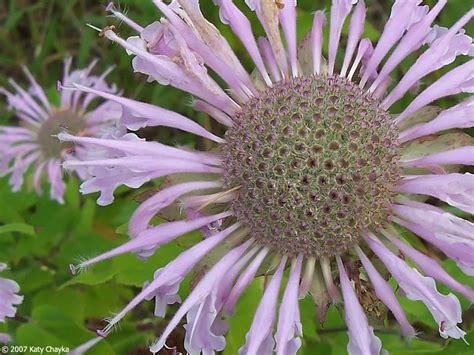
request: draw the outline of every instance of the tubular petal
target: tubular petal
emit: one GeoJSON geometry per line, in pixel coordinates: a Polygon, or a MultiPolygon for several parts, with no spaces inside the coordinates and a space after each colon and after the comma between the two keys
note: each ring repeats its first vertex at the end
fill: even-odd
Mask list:
{"type": "Polygon", "coordinates": [[[464,338],[465,332],[456,325],[462,322],[461,316],[462,310],[458,299],[451,293],[446,296],[442,295],[437,291],[435,282],[432,278],[421,275],[416,269],[411,268],[402,260],[396,256],[372,235],[366,237],[366,241],[374,252],[383,262],[392,275],[396,280],[401,289],[405,292],[407,298],[414,301],[418,300],[422,301],[429,310],[439,326],[439,333],[444,338],[450,337],[458,339],[464,338]]]}
{"type": "Polygon", "coordinates": [[[376,355],[380,354],[382,345],[380,339],[374,335],[373,327],[369,326],[367,318],[359,302],[355,292],[348,277],[340,257],[336,257],[344,302],[345,316],[345,320],[348,327],[349,342],[347,348],[349,355],[376,355]]]}

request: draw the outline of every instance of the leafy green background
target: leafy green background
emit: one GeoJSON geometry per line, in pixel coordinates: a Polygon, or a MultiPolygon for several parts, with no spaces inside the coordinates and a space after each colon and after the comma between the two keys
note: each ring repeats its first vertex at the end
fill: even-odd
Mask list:
{"type": "MultiPolygon", "coordinates": [[[[95,336],[94,330],[104,325],[103,319],[118,311],[137,293],[144,282],[152,278],[153,272],[186,248],[183,239],[161,248],[145,263],[130,255],[122,256],[93,267],[85,273],[72,277],[67,269],[69,263],[96,255],[127,240],[124,227],[138,203],[133,199],[137,194],[153,187],[151,183],[136,191],[120,188],[113,205],[99,208],[95,203],[96,196],[80,196],[78,190],[79,182],[69,177],[64,206],[34,194],[29,183],[18,193],[11,193],[6,178],[0,178],[0,260],[8,263],[11,269],[1,275],[16,279],[25,298],[15,318],[0,324],[0,330],[9,332],[17,345],[53,345],[74,347],[95,336]]],[[[83,67],[93,58],[99,58],[97,73],[113,64],[117,67],[110,77],[128,96],[163,106],[193,117],[206,126],[212,125],[207,117],[193,113],[188,105],[189,97],[170,87],[146,83],[143,76],[132,73],[130,59],[121,48],[97,37],[96,33],[84,25],[89,23],[102,27],[115,22],[103,12],[105,2],[89,0],[1,0],[0,5],[0,85],[7,86],[8,77],[26,83],[18,64],[26,64],[54,101],[58,96],[54,89],[55,81],[61,77],[63,57],[73,55],[75,67],[83,67]]],[[[473,354],[474,350],[461,341],[440,339],[437,333],[436,325],[422,303],[403,300],[403,304],[410,319],[422,332],[417,339],[408,343],[401,339],[395,326],[387,323],[385,330],[376,330],[390,354],[473,354]]],[[[161,331],[167,321],[153,317],[153,302],[145,302],[128,315],[117,330],[93,349],[89,354],[146,354],[146,347],[161,331]]],[[[307,298],[300,303],[305,336],[300,354],[342,354],[346,352],[347,337],[341,317],[335,308],[331,308],[324,329],[317,323],[313,303],[307,298]]],[[[243,341],[262,292],[262,280],[256,280],[238,302],[236,315],[230,319],[231,329],[227,337],[228,344],[224,354],[236,354],[243,341]]],[[[123,0],[116,4],[138,23],[145,25],[158,19],[161,15],[150,0],[123,0]]],[[[365,35],[376,40],[390,11],[391,1],[367,1],[369,12],[365,35]]],[[[191,135],[164,129],[147,129],[140,132],[143,137],[200,148],[205,144],[191,135]]],[[[229,28],[220,23],[216,9],[210,0],[201,1],[204,13],[227,37],[247,68],[251,69],[250,61],[240,43],[231,34],[229,28]]],[[[325,7],[329,13],[329,1],[299,0],[298,16],[298,37],[302,37],[311,25],[313,11],[325,7]]],[[[466,0],[450,0],[437,23],[449,27],[472,6],[466,0]]],[[[467,302],[463,301],[464,317],[463,327],[468,331],[466,341],[474,343],[474,332],[471,327],[474,315],[467,302]]],[[[472,285],[472,281],[461,273],[450,260],[442,262],[455,278],[472,285]]],[[[15,121],[2,100],[0,106],[0,125],[15,121]]],[[[182,343],[184,332],[180,328],[173,333],[171,342],[182,343]]],[[[123,37],[133,34],[125,25],[118,25],[118,31],[123,37]]],[[[395,74],[401,77],[412,61],[407,59],[395,74]]],[[[256,26],[256,18],[237,0],[256,26]]],[[[467,26],[467,33],[473,34],[473,22],[467,26]]],[[[452,100],[444,100],[440,105],[450,105],[452,100]]],[[[430,79],[440,77],[441,73],[434,73],[430,79]]],[[[181,292],[184,297],[187,290],[186,284],[181,292]]],[[[431,6],[436,1],[425,1],[431,6]]],[[[177,307],[171,306],[170,315],[177,307]]]]}

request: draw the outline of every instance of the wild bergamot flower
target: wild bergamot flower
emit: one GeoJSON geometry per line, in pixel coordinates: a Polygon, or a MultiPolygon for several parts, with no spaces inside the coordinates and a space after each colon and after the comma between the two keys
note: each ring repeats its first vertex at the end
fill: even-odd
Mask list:
{"type": "Polygon", "coordinates": [[[255,39],[249,21],[231,0],[215,0],[222,21],[230,26],[257,67],[250,76],[219,31],[203,17],[196,0],[177,0],[168,5],[157,0],[153,2],[166,17],[144,28],[109,5],[108,9],[139,33],[125,41],[109,27],[100,34],[125,48],[133,57],[133,70],[147,74],[148,80],[174,86],[194,96],[193,106],[228,128],[222,139],[180,114],[82,85],[76,85],[79,90],[119,103],[123,109],[122,121],[132,131],[144,126],[168,126],[190,132],[217,143],[217,148],[206,152],[148,142],[131,133],[114,139],[100,139],[60,134],[60,139],[95,149],[100,158],[66,161],[66,167],[87,170],[91,177],[81,186],[84,193],[100,191],[99,204],[112,203],[114,189],[122,184],[135,188],[157,177],[184,174],[189,179],[163,189],[139,206],[129,222],[130,241],[117,248],[72,267],[72,271],[129,251],[146,258],[161,246],[192,230],[204,228],[206,238],[155,272],[154,279],[98,334],[104,337],[128,311],[145,299],[156,298],[156,315],[165,316],[166,305],[180,301],[177,292],[183,279],[206,254],[213,253],[222,256],[201,277],[157,341],[149,348],[154,354],[164,347],[170,332],[186,317],[185,347],[188,352],[209,354],[225,349],[226,318],[233,313],[237,299],[256,276],[271,275],[240,354],[296,354],[303,336],[297,299],[311,292],[322,320],[330,302],[343,300],[349,337],[349,354],[380,354],[382,345],[365,315],[379,300],[390,310],[407,338],[415,335],[387,279],[392,276],[405,298],[422,301],[431,313],[442,337],[463,338],[460,303],[454,294],[439,294],[435,281],[441,282],[473,301],[474,291],[450,277],[435,259],[420,252],[402,237],[401,228],[412,232],[450,258],[468,275],[474,275],[474,224],[437,206],[442,201],[468,213],[474,213],[474,177],[463,169],[474,163],[473,139],[458,129],[472,126],[474,102],[471,97],[444,111],[428,105],[443,97],[474,91],[474,59],[455,66],[430,84],[429,74],[454,62],[457,56],[474,54],[472,42],[462,28],[474,16],[474,8],[448,29],[432,25],[447,1],[439,1],[431,10],[419,0],[396,0],[380,38],[374,46],[363,34],[366,10],[364,1],[333,0],[328,28],[323,11],[316,11],[312,28],[299,45],[296,40],[296,1],[245,1],[259,19],[267,36],[255,39]],[[179,200],[188,218],[153,226],[150,218],[179,200]],[[392,108],[422,81],[429,82],[400,113],[392,108]],[[410,55],[415,61],[398,82],[392,82],[389,75],[410,55]],[[342,27],[347,20],[349,28],[345,52],[341,47],[342,27]],[[323,57],[323,31],[329,31],[328,58],[323,57]],[[220,77],[226,88],[217,83],[210,71],[220,77]],[[280,302],[278,295],[281,287],[285,288],[280,302]],[[283,276],[289,268],[286,286],[283,276]],[[379,270],[382,262],[387,272],[379,270]]]}
{"type": "MultiPolygon", "coordinates": [[[[83,152],[80,147],[76,147],[75,153],[69,150],[73,146],[68,143],[61,143],[57,138],[58,133],[65,130],[76,135],[100,136],[108,132],[116,123],[121,113],[120,108],[117,104],[109,102],[96,105],[94,96],[71,91],[63,90],[58,108],[49,101],[43,89],[27,69],[23,68],[31,84],[29,91],[22,88],[11,78],[10,83],[16,93],[10,92],[0,87],[0,93],[5,95],[9,106],[15,113],[20,122],[20,126],[0,126],[0,175],[11,174],[10,182],[13,190],[18,191],[22,186],[25,172],[33,165],[33,185],[36,192],[41,195],[42,177],[46,175],[51,186],[50,193],[50,198],[62,203],[65,186],[62,177],[61,164],[68,153],[80,157],[83,152]]],[[[110,71],[109,69],[100,76],[90,75],[95,63],[91,63],[86,69],[70,71],[72,59],[65,60],[63,84],[67,85],[76,82],[109,92],[117,92],[116,87],[107,85],[105,78],[110,71]]]]}
{"type": "MultiPolygon", "coordinates": [[[[15,281],[8,279],[0,277],[0,322],[5,322],[5,317],[14,317],[16,313],[16,309],[15,306],[21,304],[23,300],[23,297],[17,294],[20,290],[19,286],[15,281]]],[[[10,335],[0,332],[0,343],[6,343],[10,341],[10,335]]],[[[7,269],[7,265],[0,262],[0,273],[7,269]]]]}

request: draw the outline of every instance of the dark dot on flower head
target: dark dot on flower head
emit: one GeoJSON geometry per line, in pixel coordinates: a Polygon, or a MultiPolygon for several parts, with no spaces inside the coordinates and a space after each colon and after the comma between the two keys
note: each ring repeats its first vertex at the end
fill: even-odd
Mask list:
{"type": "Polygon", "coordinates": [[[306,217],[310,218],[314,217],[314,213],[312,209],[308,208],[309,209],[306,209],[304,214],[305,214],[306,217]]]}
{"type": "Polygon", "coordinates": [[[328,183],[328,178],[326,176],[322,175],[319,175],[317,181],[318,179],[318,184],[321,186],[326,186],[328,183]]]}
{"type": "Polygon", "coordinates": [[[282,195],[278,198],[278,205],[280,206],[284,206],[288,201],[286,196],[282,195]]]}
{"type": "Polygon", "coordinates": [[[298,152],[304,152],[306,149],[306,147],[304,143],[300,142],[295,144],[295,150],[298,152]]]}
{"type": "Polygon", "coordinates": [[[370,173],[369,173],[368,177],[369,181],[373,182],[376,181],[377,177],[377,173],[376,172],[372,172],[370,173]]]}
{"type": "Polygon", "coordinates": [[[321,95],[322,95],[326,94],[326,90],[327,91],[325,87],[323,86],[318,86],[316,89],[317,93],[321,95]]]}
{"type": "Polygon", "coordinates": [[[255,152],[256,151],[260,150],[262,147],[262,143],[258,141],[255,141],[254,143],[253,141],[252,148],[255,152]]]}
{"type": "Polygon", "coordinates": [[[285,169],[283,165],[281,164],[279,164],[274,167],[274,172],[278,175],[283,175],[285,173],[285,169]]]}
{"type": "Polygon", "coordinates": [[[356,143],[352,142],[351,141],[348,145],[348,150],[351,152],[356,152],[358,151],[358,147],[356,143]]]}
{"type": "Polygon", "coordinates": [[[320,113],[314,113],[312,117],[314,123],[318,124],[319,123],[322,121],[322,117],[320,113]]]}
{"type": "Polygon", "coordinates": [[[325,204],[322,208],[322,211],[327,214],[331,212],[331,207],[329,205],[325,204]]]}
{"type": "Polygon", "coordinates": [[[270,121],[270,125],[273,127],[279,127],[281,123],[281,120],[277,118],[275,118],[270,121]]]}
{"type": "Polygon", "coordinates": [[[263,150],[262,155],[265,158],[271,158],[273,155],[273,150],[271,148],[267,147],[263,150]]]}
{"type": "Polygon", "coordinates": [[[350,124],[354,122],[354,117],[351,115],[348,114],[344,116],[344,121],[348,124],[350,124]]]}
{"type": "Polygon", "coordinates": [[[309,228],[309,224],[306,222],[305,221],[301,221],[299,224],[299,229],[302,231],[307,231],[309,228]]]}
{"type": "Polygon", "coordinates": [[[251,175],[250,172],[246,171],[242,174],[242,176],[243,180],[248,181],[251,179],[251,175]]]}
{"type": "Polygon", "coordinates": [[[319,240],[323,238],[323,235],[322,234],[318,232],[314,232],[313,237],[315,239],[319,240]]]}
{"type": "Polygon", "coordinates": [[[263,203],[267,206],[271,206],[273,203],[273,199],[271,197],[267,196],[266,195],[263,199],[263,203]]]}
{"type": "Polygon", "coordinates": [[[245,160],[248,165],[254,165],[255,161],[253,157],[252,156],[248,156],[245,160]]]}
{"type": "Polygon", "coordinates": [[[331,190],[329,193],[329,198],[332,200],[337,200],[339,195],[337,191],[335,190],[331,190]]]}
{"type": "Polygon", "coordinates": [[[296,193],[295,195],[294,193],[293,200],[294,201],[296,206],[300,205],[300,204],[302,200],[302,196],[298,193],[296,193]]]}
{"type": "Polygon", "coordinates": [[[283,135],[287,137],[291,136],[293,133],[293,128],[289,126],[285,126],[287,127],[284,127],[283,131],[283,135]]]}
{"type": "Polygon", "coordinates": [[[352,180],[356,182],[360,182],[362,180],[362,176],[359,173],[355,172],[351,174],[352,178],[352,180]]]}
{"type": "Polygon", "coordinates": [[[344,211],[340,210],[336,212],[336,214],[339,219],[343,219],[346,218],[347,214],[344,211]]]}
{"type": "Polygon", "coordinates": [[[329,149],[334,150],[332,151],[337,151],[339,148],[339,144],[336,142],[334,141],[329,144],[329,149]]]}
{"type": "Polygon", "coordinates": [[[256,183],[255,183],[258,188],[263,188],[265,185],[265,179],[261,177],[260,177],[256,179],[256,183]]]}
{"type": "Polygon", "coordinates": [[[306,163],[309,168],[316,168],[317,166],[317,159],[313,158],[314,157],[310,157],[308,158],[306,163]]]}
{"type": "Polygon", "coordinates": [[[294,169],[298,169],[300,167],[301,163],[298,159],[293,159],[291,162],[291,167],[294,169]]]}
{"type": "Polygon", "coordinates": [[[340,185],[344,185],[346,183],[346,179],[342,175],[338,174],[335,179],[337,184],[340,185]]]}
{"type": "Polygon", "coordinates": [[[304,185],[306,185],[306,186],[310,184],[310,176],[308,175],[304,175],[301,179],[301,183],[304,185]]]}
{"type": "Polygon", "coordinates": [[[311,149],[312,152],[316,154],[318,154],[322,152],[323,151],[323,147],[319,145],[313,145],[311,149]]]}
{"type": "Polygon", "coordinates": [[[349,195],[345,194],[341,197],[341,201],[343,204],[347,204],[346,205],[350,203],[351,199],[350,199],[349,195]]]}
{"type": "Polygon", "coordinates": [[[292,116],[292,120],[295,122],[297,122],[301,120],[301,115],[298,113],[294,113],[292,116]]]}
{"type": "Polygon", "coordinates": [[[261,172],[266,172],[268,170],[268,166],[267,164],[262,162],[263,163],[259,163],[258,166],[258,170],[261,172]]]}
{"type": "Polygon", "coordinates": [[[357,163],[360,167],[364,167],[367,166],[367,161],[365,159],[361,158],[359,158],[358,160],[357,158],[357,163]]]}
{"type": "Polygon", "coordinates": [[[318,129],[315,133],[315,138],[318,139],[322,138],[325,134],[325,133],[324,129],[318,129]]]}
{"type": "Polygon", "coordinates": [[[360,133],[357,131],[354,130],[350,131],[349,135],[352,139],[356,139],[360,137],[360,133]]]}
{"type": "Polygon", "coordinates": [[[267,184],[267,188],[271,191],[277,190],[276,189],[276,184],[272,181],[268,181],[267,184]]]}
{"type": "Polygon", "coordinates": [[[334,164],[331,159],[326,159],[323,164],[323,167],[327,170],[333,170],[334,168],[334,164]]]}
{"type": "Polygon", "coordinates": [[[277,140],[277,136],[274,134],[269,134],[266,139],[267,142],[271,144],[275,143],[277,140]]]}
{"type": "Polygon", "coordinates": [[[284,146],[279,149],[279,153],[280,157],[284,157],[288,156],[289,152],[289,148],[286,146],[284,146]]]}
{"type": "Polygon", "coordinates": [[[308,132],[308,131],[305,127],[301,127],[298,131],[298,135],[301,137],[303,137],[303,138],[307,136],[308,132]]]}
{"type": "Polygon", "coordinates": [[[286,230],[285,235],[290,238],[295,238],[297,235],[297,231],[295,231],[295,230],[291,228],[286,230]]]}

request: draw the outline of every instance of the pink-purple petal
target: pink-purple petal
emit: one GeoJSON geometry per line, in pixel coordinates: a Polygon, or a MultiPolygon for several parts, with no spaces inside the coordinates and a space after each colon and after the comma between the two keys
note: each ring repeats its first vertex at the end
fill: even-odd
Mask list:
{"type": "Polygon", "coordinates": [[[139,294],[123,309],[111,319],[106,327],[99,332],[104,336],[131,310],[137,306],[141,302],[151,296],[160,297],[163,293],[159,290],[168,289],[181,282],[184,278],[199,261],[201,259],[217,245],[239,228],[239,224],[235,224],[230,227],[200,242],[182,253],[162,269],[161,272],[155,274],[156,278],[145,286],[139,294]]]}
{"type": "Polygon", "coordinates": [[[363,266],[367,273],[373,286],[377,296],[390,310],[400,325],[404,336],[411,338],[415,336],[415,331],[407,319],[405,314],[394,293],[389,283],[384,279],[373,265],[371,261],[359,247],[355,247],[363,266]]]}
{"type": "Polygon", "coordinates": [[[461,316],[462,310],[458,299],[451,293],[446,296],[441,294],[437,290],[434,279],[430,277],[424,276],[415,269],[410,267],[401,259],[395,255],[386,247],[372,235],[365,238],[370,247],[384,264],[396,280],[399,286],[404,292],[408,299],[416,301],[422,301],[431,313],[436,322],[438,323],[440,335],[444,338],[450,337],[458,339],[465,337],[465,332],[456,325],[462,322],[461,316]]]}
{"type": "Polygon", "coordinates": [[[456,173],[451,174],[435,175],[408,176],[401,182],[397,188],[399,192],[428,195],[442,200],[455,207],[470,213],[474,215],[474,175],[467,173],[462,174],[456,173]]]}
{"type": "Polygon", "coordinates": [[[314,74],[321,74],[322,53],[323,41],[324,41],[323,34],[323,28],[325,24],[326,20],[325,16],[323,11],[316,11],[314,15],[313,23],[311,33],[312,52],[313,60],[313,70],[314,74]]]}
{"type": "Polygon", "coordinates": [[[431,103],[440,98],[461,93],[470,93],[474,92],[474,60],[471,60],[450,71],[432,84],[415,98],[396,119],[395,122],[399,123],[419,109],[431,103]]]}
{"type": "Polygon", "coordinates": [[[364,29],[366,13],[365,1],[360,0],[357,4],[351,19],[349,27],[349,32],[343,65],[340,73],[342,77],[345,77],[349,68],[352,58],[359,42],[364,29]]]}
{"type": "Polygon", "coordinates": [[[345,319],[348,329],[349,341],[347,348],[349,355],[377,355],[381,353],[382,346],[381,341],[374,333],[373,327],[369,326],[367,318],[348,277],[345,269],[340,257],[336,257],[338,267],[341,286],[344,301],[345,319]]]}
{"type": "Polygon", "coordinates": [[[299,257],[293,258],[289,277],[280,307],[277,330],[275,337],[276,343],[276,355],[295,355],[301,346],[302,326],[300,320],[298,301],[299,287],[302,264],[302,255],[297,256],[299,257]]]}
{"type": "MultiPolygon", "coordinates": [[[[205,303],[209,297],[215,297],[215,293],[218,285],[225,276],[227,271],[237,262],[242,255],[249,247],[253,240],[249,240],[240,246],[233,249],[224,256],[223,256],[221,260],[214,265],[193,290],[170,321],[160,337],[150,348],[151,353],[155,353],[164,347],[167,338],[180,321],[194,306],[205,303]]],[[[221,342],[217,342],[217,344],[208,344],[211,346],[221,345],[225,346],[225,339],[221,336],[221,342]]],[[[219,350],[215,348],[211,350],[219,350]]]]}
{"type": "Polygon", "coordinates": [[[239,348],[239,355],[267,355],[272,354],[274,343],[272,333],[275,320],[278,297],[282,276],[286,264],[287,258],[283,257],[277,269],[267,287],[257,309],[250,329],[246,335],[246,341],[243,347],[239,348]]]}
{"type": "Polygon", "coordinates": [[[469,128],[474,126],[474,98],[470,97],[459,104],[449,109],[443,111],[435,118],[426,123],[416,125],[402,132],[399,137],[400,142],[405,142],[424,136],[436,133],[455,128],[469,128]]]}
{"type": "Polygon", "coordinates": [[[448,286],[453,290],[462,294],[473,303],[474,301],[474,291],[466,285],[463,285],[450,276],[441,266],[436,260],[420,252],[414,248],[398,239],[384,230],[383,233],[400,251],[416,263],[424,274],[448,286]]]}

